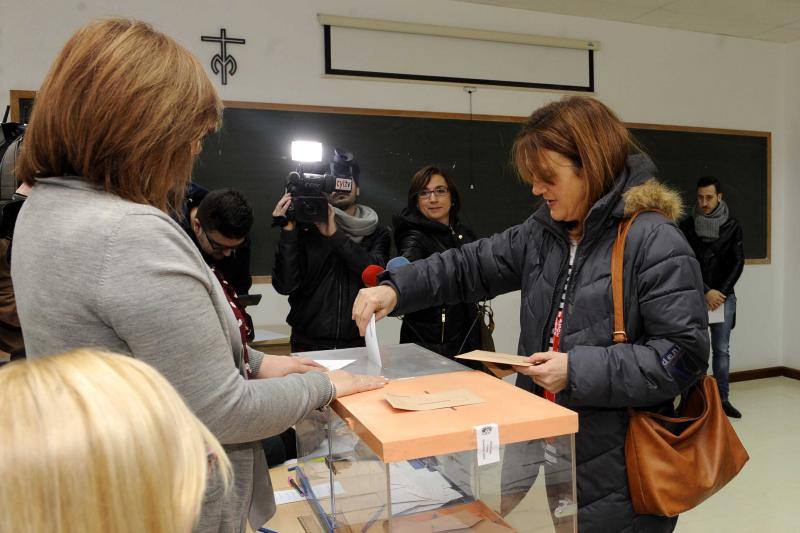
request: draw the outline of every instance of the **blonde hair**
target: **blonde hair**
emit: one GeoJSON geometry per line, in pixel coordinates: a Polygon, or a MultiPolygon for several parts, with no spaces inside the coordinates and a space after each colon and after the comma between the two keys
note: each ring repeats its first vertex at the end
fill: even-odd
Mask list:
{"type": "Polygon", "coordinates": [[[123,19],[110,19],[90,23],[76,32],[61,50],[38,93],[18,167],[18,174],[26,183],[33,185],[37,177],[76,175],[130,201],[153,205],[165,211],[178,205],[184,196],[195,158],[193,151],[207,134],[220,126],[222,104],[201,64],[187,50],[172,39],[142,22],[123,19]]]}
{"type": "Polygon", "coordinates": [[[218,441],[192,413],[172,386],[153,368],[130,357],[83,349],[41,359],[9,363],[0,372],[0,531],[81,533],[190,532],[199,514],[208,476],[216,476],[227,487],[230,477],[230,464],[218,441]]]}

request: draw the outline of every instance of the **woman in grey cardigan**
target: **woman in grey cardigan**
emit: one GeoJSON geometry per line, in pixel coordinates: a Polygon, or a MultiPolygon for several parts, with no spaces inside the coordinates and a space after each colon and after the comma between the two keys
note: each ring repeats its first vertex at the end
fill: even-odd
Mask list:
{"type": "Polygon", "coordinates": [[[166,377],[224,446],[233,468],[234,482],[227,492],[211,480],[196,531],[244,532],[247,517],[258,528],[275,512],[266,464],[258,441],[279,433],[336,397],[382,386],[386,380],[340,372],[318,373],[293,358],[270,357],[243,347],[237,324],[223,290],[189,238],[167,213],[179,204],[203,137],[219,125],[222,105],[202,67],[181,45],[143,23],[116,19],[93,23],[79,30],[64,47],[40,89],[18,172],[23,180],[35,186],[17,221],[12,273],[28,356],[38,357],[84,346],[93,346],[133,356],[154,366],[166,377]]]}

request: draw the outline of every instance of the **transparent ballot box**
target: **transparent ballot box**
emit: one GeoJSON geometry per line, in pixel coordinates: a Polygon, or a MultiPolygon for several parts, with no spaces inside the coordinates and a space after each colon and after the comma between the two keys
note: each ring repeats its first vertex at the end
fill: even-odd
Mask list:
{"type": "Polygon", "coordinates": [[[356,359],[346,370],[355,372],[382,373],[392,380],[385,388],[338,399],[328,408],[313,413],[297,425],[298,464],[295,471],[297,482],[305,494],[310,508],[308,515],[299,519],[308,532],[340,532],[553,531],[576,531],[577,508],[575,495],[574,436],[579,422],[575,413],[485,373],[473,370],[414,345],[382,346],[381,351],[383,369],[366,372],[375,365],[366,361],[366,352],[361,348],[303,354],[316,359],[356,359]],[[394,408],[387,399],[387,393],[396,402],[398,396],[414,402],[414,410],[394,408]],[[443,393],[456,403],[471,402],[451,407],[435,408],[443,393]]]}

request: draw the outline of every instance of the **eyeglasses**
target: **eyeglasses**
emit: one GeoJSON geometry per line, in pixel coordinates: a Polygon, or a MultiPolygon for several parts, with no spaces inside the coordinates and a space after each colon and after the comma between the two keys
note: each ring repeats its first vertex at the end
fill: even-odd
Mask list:
{"type": "Polygon", "coordinates": [[[247,244],[248,240],[246,238],[240,243],[234,246],[230,246],[222,244],[213,239],[205,229],[201,225],[201,229],[204,234],[206,239],[211,247],[214,251],[219,253],[223,253],[229,250],[234,251],[241,248],[247,244]]]}
{"type": "Polygon", "coordinates": [[[430,199],[432,195],[434,195],[441,198],[449,196],[450,193],[447,187],[439,186],[432,190],[424,189],[417,193],[420,199],[426,200],[430,199]]]}

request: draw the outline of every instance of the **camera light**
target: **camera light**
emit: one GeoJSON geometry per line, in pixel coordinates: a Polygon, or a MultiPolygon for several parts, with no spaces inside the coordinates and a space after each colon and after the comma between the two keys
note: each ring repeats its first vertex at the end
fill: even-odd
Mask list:
{"type": "Polygon", "coordinates": [[[291,142],[291,157],[293,161],[300,162],[318,162],[322,161],[322,152],[323,150],[322,143],[314,141],[308,141],[296,140],[291,142]]]}

